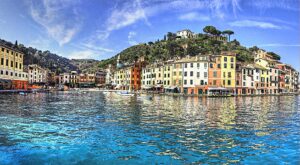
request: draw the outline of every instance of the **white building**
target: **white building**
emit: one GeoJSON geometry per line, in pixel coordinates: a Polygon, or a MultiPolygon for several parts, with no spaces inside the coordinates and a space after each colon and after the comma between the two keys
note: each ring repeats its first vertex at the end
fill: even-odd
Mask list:
{"type": "Polygon", "coordinates": [[[105,69],[106,74],[105,79],[105,84],[113,84],[113,76],[114,78],[112,71],[112,66],[113,65],[109,64],[108,68],[105,69]]]}
{"type": "Polygon", "coordinates": [[[177,61],[178,63],[182,63],[182,68],[183,90],[184,93],[188,93],[193,94],[198,93],[202,94],[204,90],[205,86],[207,86],[208,82],[208,56],[198,56],[194,57],[188,57],[181,60],[177,61]]]}
{"type": "Polygon", "coordinates": [[[59,75],[59,85],[63,85],[71,83],[70,82],[70,73],[63,73],[59,75]]]}
{"type": "Polygon", "coordinates": [[[41,67],[35,64],[31,65],[29,65],[28,68],[28,76],[29,84],[40,83],[47,83],[48,71],[48,70],[41,67]]]}
{"type": "Polygon", "coordinates": [[[254,94],[255,92],[255,80],[258,83],[260,80],[259,71],[257,72],[253,65],[247,65],[242,67],[242,94],[254,94]]]}
{"type": "Polygon", "coordinates": [[[186,29],[176,32],[176,36],[182,38],[193,38],[195,35],[193,32],[188,29],[186,29]]]}

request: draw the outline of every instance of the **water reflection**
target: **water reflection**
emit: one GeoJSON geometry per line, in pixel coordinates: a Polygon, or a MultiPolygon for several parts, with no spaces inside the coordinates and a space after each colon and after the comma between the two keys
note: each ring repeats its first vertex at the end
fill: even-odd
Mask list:
{"type": "Polygon", "coordinates": [[[246,97],[218,98],[180,97],[158,95],[149,100],[144,97],[128,97],[120,96],[114,93],[104,94],[97,92],[87,93],[62,93],[29,95],[25,97],[16,95],[0,95],[0,155],[6,155],[0,157],[0,161],[6,163],[34,163],[51,162],[55,164],[73,163],[96,164],[127,163],[127,164],[138,163],[144,164],[151,163],[175,164],[190,163],[200,164],[205,162],[214,164],[231,163],[250,163],[279,162],[298,163],[300,136],[298,132],[300,126],[299,107],[299,96],[246,97]]]}

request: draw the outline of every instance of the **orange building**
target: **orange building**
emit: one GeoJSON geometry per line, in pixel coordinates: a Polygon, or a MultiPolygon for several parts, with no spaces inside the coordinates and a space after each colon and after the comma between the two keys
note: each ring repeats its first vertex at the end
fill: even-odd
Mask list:
{"type": "Polygon", "coordinates": [[[236,85],[236,94],[241,95],[242,93],[243,88],[242,85],[242,81],[243,83],[242,78],[242,64],[239,62],[237,62],[236,65],[236,83],[235,81],[236,85]]]}
{"type": "Polygon", "coordinates": [[[141,75],[142,69],[145,65],[145,63],[144,58],[140,58],[137,62],[135,62],[133,66],[131,68],[131,72],[130,76],[131,74],[130,81],[130,89],[133,90],[140,90],[141,88],[141,75]]]}
{"type": "Polygon", "coordinates": [[[284,64],[277,64],[277,66],[276,66],[279,70],[278,78],[279,88],[279,93],[284,92],[285,90],[285,73],[286,75],[285,69],[286,69],[284,64]]]}
{"type": "Polygon", "coordinates": [[[211,87],[222,87],[222,85],[221,78],[222,80],[221,73],[221,56],[216,55],[212,55],[210,61],[208,71],[208,86],[211,87]]]}
{"type": "Polygon", "coordinates": [[[12,89],[17,90],[22,89],[27,90],[28,88],[28,81],[26,80],[12,80],[12,89]]]}

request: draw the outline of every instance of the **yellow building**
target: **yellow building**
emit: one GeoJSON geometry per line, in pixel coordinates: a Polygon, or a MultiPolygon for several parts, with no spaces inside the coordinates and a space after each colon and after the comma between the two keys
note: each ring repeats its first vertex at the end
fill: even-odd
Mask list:
{"type": "Polygon", "coordinates": [[[172,76],[173,81],[172,86],[175,86],[182,91],[182,86],[183,84],[182,79],[183,81],[182,72],[182,63],[174,63],[173,66],[173,78],[172,76]]]}
{"type": "Polygon", "coordinates": [[[18,51],[18,50],[8,46],[0,44],[0,79],[4,80],[0,82],[0,88],[5,88],[9,86],[10,86],[11,89],[26,89],[28,84],[28,74],[24,72],[23,71],[23,60],[24,56],[22,52],[18,51]],[[6,85],[9,84],[11,85],[6,85]]]}
{"type": "Polygon", "coordinates": [[[221,76],[222,82],[221,80],[222,87],[223,87],[235,90],[234,89],[235,87],[235,76],[236,58],[236,54],[232,52],[222,52],[221,55],[221,76]]]}
{"type": "Polygon", "coordinates": [[[269,92],[269,82],[270,84],[269,78],[270,80],[269,69],[267,68],[261,67],[260,72],[260,90],[258,91],[260,95],[261,94],[268,94],[269,92]]]}
{"type": "Polygon", "coordinates": [[[117,70],[114,74],[114,79],[116,87],[116,89],[125,90],[125,86],[126,82],[125,83],[126,79],[126,73],[125,69],[121,69],[117,70]]]}
{"type": "Polygon", "coordinates": [[[165,89],[170,88],[172,86],[173,80],[173,64],[172,62],[169,62],[165,63],[163,71],[163,84],[165,89]]]}

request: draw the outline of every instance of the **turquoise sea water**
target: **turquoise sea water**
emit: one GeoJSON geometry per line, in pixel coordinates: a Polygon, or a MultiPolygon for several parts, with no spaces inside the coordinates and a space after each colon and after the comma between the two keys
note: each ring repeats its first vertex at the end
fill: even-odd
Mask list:
{"type": "Polygon", "coordinates": [[[106,94],[99,92],[77,93],[65,93],[61,92],[53,94],[31,94],[27,96],[11,95],[0,95],[0,164],[273,164],[300,164],[300,96],[280,96],[221,98],[175,97],[169,96],[155,96],[152,101],[145,98],[120,96],[114,93],[106,94]]]}

